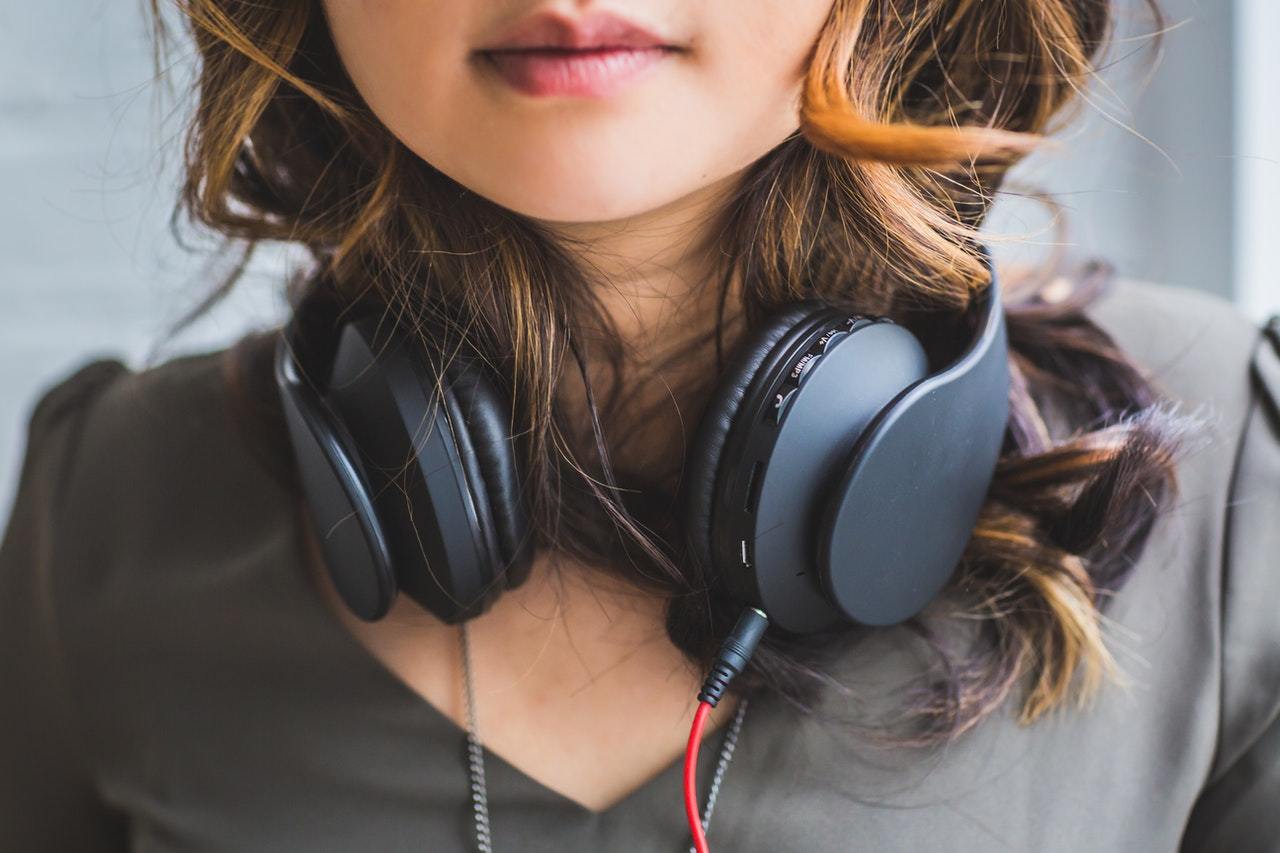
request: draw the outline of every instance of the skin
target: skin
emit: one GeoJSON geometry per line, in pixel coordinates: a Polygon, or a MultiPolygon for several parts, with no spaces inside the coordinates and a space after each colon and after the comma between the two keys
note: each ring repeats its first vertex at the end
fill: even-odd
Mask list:
{"type": "MultiPolygon", "coordinates": [[[[704,332],[716,296],[708,280],[710,221],[746,167],[797,130],[800,87],[807,58],[831,8],[831,0],[616,0],[599,4],[588,0],[324,0],[323,9],[346,70],[373,112],[410,150],[466,187],[573,240],[584,269],[590,270],[636,364],[645,365],[671,342],[704,332]],[[638,81],[609,96],[532,96],[516,91],[478,60],[473,52],[534,11],[555,11],[570,19],[605,7],[638,23],[679,48],[638,81]]],[[[480,724],[485,745],[531,778],[596,812],[615,804],[681,756],[701,679],[665,637],[662,602],[555,554],[541,554],[528,581],[471,624],[480,724]]],[[[384,621],[366,624],[344,611],[314,552],[314,576],[333,612],[368,650],[424,699],[460,724],[464,719],[457,629],[443,625],[402,595],[384,621]]],[[[657,428],[660,439],[636,453],[671,453],[666,428],[657,428]]],[[[711,731],[728,721],[734,704],[726,699],[711,718],[711,731]]]]}

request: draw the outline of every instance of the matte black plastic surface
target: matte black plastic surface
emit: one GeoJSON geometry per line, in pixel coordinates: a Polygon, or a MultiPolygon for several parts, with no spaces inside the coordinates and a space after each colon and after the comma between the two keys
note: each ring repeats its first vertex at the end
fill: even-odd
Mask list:
{"type": "MultiPolygon", "coordinates": [[[[748,477],[755,461],[762,461],[754,510],[746,515],[746,530],[729,534],[735,541],[722,552],[724,560],[737,560],[739,577],[753,582],[754,597],[775,624],[789,631],[806,632],[828,627],[840,621],[840,615],[824,598],[817,564],[818,521],[851,447],[873,417],[896,395],[927,372],[927,355],[909,330],[890,322],[878,322],[860,326],[811,365],[778,426],[771,424],[767,404],[756,408],[755,443],[748,439],[748,450],[734,469],[739,478],[748,477]]],[[[769,394],[787,372],[786,366],[766,385],[769,394]]],[[[745,496],[751,492],[745,483],[729,492],[745,496]]]]}
{"type": "MultiPolygon", "coordinates": [[[[723,516],[725,483],[742,454],[726,450],[732,436],[742,429],[744,418],[741,414],[744,407],[754,402],[753,388],[758,396],[760,374],[776,366],[779,351],[786,351],[817,318],[830,312],[819,302],[809,301],[790,306],[770,317],[748,335],[731,356],[710,395],[689,446],[681,484],[684,521],[693,558],[706,570],[725,576],[727,563],[715,553],[725,549],[714,543],[717,518],[723,516]]],[[[741,600],[753,601],[754,585],[735,586],[737,572],[730,568],[725,580],[741,600]]],[[[747,414],[745,420],[753,418],[755,414],[747,414]]]]}
{"type": "Polygon", "coordinates": [[[357,452],[339,424],[325,414],[316,390],[300,376],[289,350],[289,343],[283,335],[277,343],[275,370],[292,445],[307,500],[307,507],[335,587],[348,608],[363,620],[375,620],[386,614],[396,594],[396,585],[386,539],[375,514],[357,452]]]}
{"type": "Polygon", "coordinates": [[[328,396],[350,429],[368,471],[375,505],[385,528],[398,533],[387,538],[400,587],[430,611],[451,621],[474,615],[484,608],[494,551],[491,535],[481,524],[448,412],[438,404],[434,383],[425,387],[409,346],[398,338],[373,346],[375,317],[350,322],[340,334],[328,396]]]}
{"type": "Polygon", "coordinates": [[[986,297],[996,308],[986,314],[975,339],[954,365],[911,388],[882,415],[852,453],[822,525],[820,556],[823,583],[831,601],[846,618],[868,625],[892,625],[917,613],[940,591],[954,571],[984,501],[1007,427],[1009,382],[1006,331],[994,269],[986,297]]]}

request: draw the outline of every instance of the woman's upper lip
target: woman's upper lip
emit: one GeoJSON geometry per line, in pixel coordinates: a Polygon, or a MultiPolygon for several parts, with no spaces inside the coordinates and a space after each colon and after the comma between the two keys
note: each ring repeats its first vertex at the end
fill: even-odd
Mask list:
{"type": "Polygon", "coordinates": [[[613,47],[638,49],[675,46],[637,24],[613,13],[601,11],[577,18],[566,17],[552,12],[542,12],[525,18],[499,36],[492,42],[478,49],[480,52],[543,48],[570,49],[595,49],[613,47]]]}

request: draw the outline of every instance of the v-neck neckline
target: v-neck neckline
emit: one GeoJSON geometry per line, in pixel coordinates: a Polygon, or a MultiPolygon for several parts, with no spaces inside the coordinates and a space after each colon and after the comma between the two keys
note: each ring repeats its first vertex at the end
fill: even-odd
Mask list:
{"type": "MultiPolygon", "coordinates": [[[[339,647],[350,665],[361,669],[442,735],[464,743],[468,733],[465,728],[415,689],[369,649],[334,614],[311,575],[305,538],[309,528],[303,516],[306,507],[295,502],[288,516],[294,529],[288,543],[294,559],[281,561],[289,565],[288,576],[308,603],[308,611],[313,613],[326,635],[334,638],[332,645],[339,647]]],[[[683,751],[656,772],[604,809],[595,810],[569,795],[541,781],[508,760],[485,743],[482,728],[480,734],[491,798],[500,796],[506,780],[532,790],[542,799],[571,812],[579,819],[598,821],[629,810],[642,800],[652,799],[658,790],[669,791],[671,801],[679,806],[683,769],[683,751]]],[[[699,755],[699,777],[704,791],[731,725],[727,722],[703,738],[699,755]]],[[[459,792],[469,795],[469,783],[465,762],[459,762],[459,792]]],[[[749,716],[758,717],[763,709],[757,699],[749,716]]],[[[315,571],[326,571],[322,564],[315,571]]]]}

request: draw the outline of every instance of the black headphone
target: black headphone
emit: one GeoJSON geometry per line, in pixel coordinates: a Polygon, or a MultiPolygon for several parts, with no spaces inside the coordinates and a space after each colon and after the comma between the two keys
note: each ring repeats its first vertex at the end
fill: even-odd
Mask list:
{"type": "MultiPolygon", "coordinates": [[[[980,247],[991,283],[972,303],[972,333],[957,358],[931,373],[925,349],[913,333],[886,317],[847,316],[813,299],[787,306],[750,333],[717,383],[692,441],[682,493],[684,517],[694,558],[715,569],[729,596],[765,611],[773,623],[792,632],[811,632],[848,622],[882,626],[903,621],[921,610],[951,577],[984,501],[1004,438],[1008,411],[1007,339],[996,270],[988,249],[980,247]]],[[[516,586],[529,574],[532,538],[506,395],[478,357],[461,352],[446,359],[374,313],[307,325],[308,300],[304,299],[283,329],[275,351],[275,374],[306,500],[334,584],[348,607],[366,621],[383,617],[399,589],[447,623],[483,613],[502,590],[516,586]]]]}

